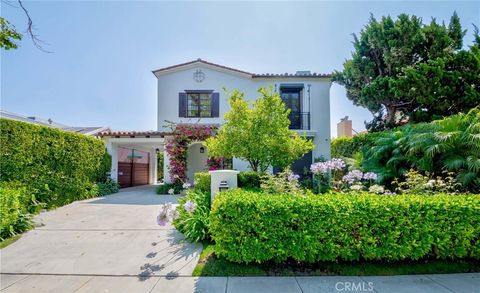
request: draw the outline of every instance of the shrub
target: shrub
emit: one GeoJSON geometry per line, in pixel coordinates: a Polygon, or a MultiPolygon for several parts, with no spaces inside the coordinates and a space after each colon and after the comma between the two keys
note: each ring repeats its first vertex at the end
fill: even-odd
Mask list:
{"type": "Polygon", "coordinates": [[[370,260],[394,261],[399,260],[415,260],[429,257],[445,259],[450,258],[471,258],[480,259],[480,195],[457,196],[447,195],[424,196],[418,195],[405,195],[387,196],[362,193],[315,195],[301,197],[260,194],[239,189],[235,189],[217,195],[212,207],[209,226],[217,255],[222,256],[231,261],[244,263],[273,261],[280,262],[289,259],[301,262],[370,260]]]}
{"type": "Polygon", "coordinates": [[[0,239],[4,239],[27,230],[31,227],[31,217],[28,211],[31,204],[30,198],[27,194],[27,189],[24,187],[16,186],[6,183],[1,183],[0,188],[0,239]]]}
{"type": "Polygon", "coordinates": [[[158,185],[158,187],[156,189],[156,193],[159,194],[180,194],[182,190],[183,189],[181,184],[179,183],[165,183],[158,185]]]}
{"type": "Polygon", "coordinates": [[[199,172],[194,174],[194,188],[202,192],[210,193],[211,189],[211,178],[209,173],[207,172],[199,172]]]}
{"type": "Polygon", "coordinates": [[[28,187],[28,193],[33,195],[39,202],[46,203],[48,208],[67,204],[73,201],[95,196],[95,184],[105,150],[104,141],[80,134],[64,132],[58,129],[5,119],[0,119],[0,182],[18,181],[28,187]]]}
{"type": "Polygon", "coordinates": [[[119,184],[115,181],[109,178],[104,182],[101,182],[97,183],[98,188],[98,192],[100,196],[109,195],[107,194],[117,193],[119,190],[119,184]]]}
{"type": "Polygon", "coordinates": [[[243,188],[255,189],[259,189],[261,184],[261,174],[260,174],[256,172],[246,171],[248,172],[240,172],[238,175],[238,187],[243,188]]]}
{"type": "Polygon", "coordinates": [[[351,137],[339,137],[332,140],[331,145],[331,155],[338,158],[342,157],[353,158],[356,153],[366,153],[371,147],[375,145],[376,138],[381,134],[377,132],[372,133],[359,134],[351,137]]]}
{"type": "Polygon", "coordinates": [[[202,241],[210,239],[209,229],[210,201],[210,193],[202,192],[198,190],[188,190],[186,196],[181,198],[179,201],[179,205],[177,209],[179,216],[173,222],[176,229],[185,235],[186,239],[193,242],[202,241]]]}
{"type": "Polygon", "coordinates": [[[474,192],[480,191],[480,109],[476,108],[465,114],[459,114],[429,123],[424,123],[413,125],[409,125],[384,133],[376,140],[375,145],[368,153],[364,162],[365,168],[378,174],[381,181],[388,183],[396,178],[403,179],[408,170],[413,169],[425,174],[429,173],[432,177],[443,176],[449,172],[454,172],[457,180],[464,188],[474,192]]]}
{"type": "Polygon", "coordinates": [[[271,175],[267,174],[261,178],[261,190],[266,193],[273,194],[286,194],[298,196],[303,194],[299,181],[300,176],[292,172],[290,168],[286,168],[285,170],[275,175],[271,175]]]}

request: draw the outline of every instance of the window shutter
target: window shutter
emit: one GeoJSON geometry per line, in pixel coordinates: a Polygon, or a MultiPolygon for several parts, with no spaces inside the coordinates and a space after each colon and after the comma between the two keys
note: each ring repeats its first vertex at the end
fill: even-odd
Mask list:
{"type": "Polygon", "coordinates": [[[211,113],[211,117],[219,117],[219,93],[214,93],[216,92],[212,93],[212,100],[211,113]]]}
{"type": "Polygon", "coordinates": [[[179,104],[178,102],[179,108],[179,117],[186,117],[187,115],[186,110],[187,112],[187,94],[185,93],[179,93],[179,104]]]}

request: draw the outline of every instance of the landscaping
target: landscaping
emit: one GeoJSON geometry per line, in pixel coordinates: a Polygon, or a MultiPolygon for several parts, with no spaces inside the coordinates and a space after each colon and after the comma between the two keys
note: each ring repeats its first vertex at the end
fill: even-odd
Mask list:
{"type": "MultiPolygon", "coordinates": [[[[205,276],[244,275],[321,275],[342,274],[346,275],[444,273],[480,271],[480,196],[478,192],[480,136],[480,110],[475,108],[466,113],[460,113],[434,122],[403,126],[390,130],[332,142],[333,152],[341,157],[328,160],[316,160],[310,167],[313,186],[301,185],[300,176],[286,167],[274,176],[263,171],[270,163],[254,152],[244,151],[245,158],[256,171],[238,173],[238,188],[218,193],[210,203],[210,173],[196,173],[194,187],[183,186],[187,191],[176,209],[166,203],[157,219],[160,226],[170,221],[190,241],[204,243],[205,248],[194,274],[205,276]]],[[[216,147],[215,154],[221,156],[233,155],[229,138],[210,137],[208,145],[216,147]]],[[[239,129],[224,130],[225,125],[218,130],[226,136],[239,129]]]]}
{"type": "Polygon", "coordinates": [[[50,209],[70,203],[74,201],[107,194],[118,191],[118,184],[108,179],[111,162],[110,156],[106,152],[104,142],[98,139],[74,133],[70,133],[48,127],[39,126],[22,122],[4,119],[0,119],[0,138],[1,142],[0,151],[0,196],[2,204],[1,215],[0,239],[4,239],[31,228],[31,215],[37,213],[43,209],[50,209]]]}

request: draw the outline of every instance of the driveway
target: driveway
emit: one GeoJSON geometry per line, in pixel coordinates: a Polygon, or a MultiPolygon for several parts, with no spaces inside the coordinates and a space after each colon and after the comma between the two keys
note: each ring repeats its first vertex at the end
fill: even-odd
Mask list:
{"type": "MultiPolygon", "coordinates": [[[[1,274],[34,275],[39,274],[85,276],[134,276],[145,283],[151,276],[190,276],[197,263],[202,248],[200,244],[192,244],[184,241],[182,235],[170,225],[163,227],[156,225],[156,217],[160,209],[160,205],[166,202],[177,203],[178,196],[155,195],[155,186],[144,186],[124,189],[117,194],[77,202],[37,216],[35,221],[42,223],[42,226],[25,233],[20,240],[1,250],[1,274]]],[[[4,275],[1,279],[6,280],[4,275]]]]}

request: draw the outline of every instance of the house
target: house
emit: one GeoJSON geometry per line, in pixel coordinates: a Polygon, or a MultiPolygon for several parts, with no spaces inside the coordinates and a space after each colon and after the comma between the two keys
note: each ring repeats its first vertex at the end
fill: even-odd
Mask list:
{"type": "Polygon", "coordinates": [[[97,136],[101,132],[109,130],[109,127],[78,127],[68,126],[64,124],[58,123],[49,118],[50,119],[45,119],[33,116],[26,116],[19,114],[3,110],[0,110],[0,117],[7,119],[20,121],[38,125],[56,128],[69,132],[73,132],[83,134],[89,136],[97,136]]]}
{"type": "MultiPolygon", "coordinates": [[[[245,93],[245,98],[252,101],[259,96],[257,90],[261,87],[272,87],[282,98],[291,111],[290,115],[291,129],[313,140],[316,148],[292,165],[293,172],[301,173],[318,157],[330,158],[330,104],[329,93],[331,84],[330,75],[312,73],[308,71],[298,71],[293,74],[256,74],[198,59],[193,61],[159,69],[153,71],[158,83],[158,92],[157,131],[141,132],[117,132],[107,131],[100,135],[107,140],[107,148],[112,155],[112,177],[123,186],[129,186],[156,182],[157,156],[164,155],[164,180],[170,183],[169,168],[169,157],[163,148],[171,130],[166,122],[217,125],[223,124],[223,115],[229,110],[228,97],[224,90],[238,89],[245,93]],[[139,165],[138,160],[142,160],[143,165],[139,165]]],[[[188,146],[187,175],[189,182],[193,181],[193,173],[207,169],[208,152],[200,140],[188,146]]],[[[233,169],[243,171],[248,169],[248,163],[234,157],[232,164],[233,169]]]]}

